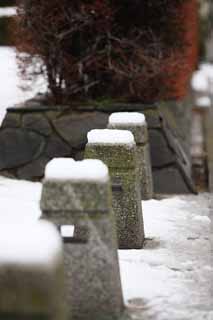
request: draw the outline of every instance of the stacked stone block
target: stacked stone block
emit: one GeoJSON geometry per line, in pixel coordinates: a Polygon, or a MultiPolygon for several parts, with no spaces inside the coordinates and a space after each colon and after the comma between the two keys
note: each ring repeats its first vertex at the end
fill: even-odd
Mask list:
{"type": "Polygon", "coordinates": [[[139,249],[143,247],[144,237],[144,231],[142,211],[140,189],[140,185],[137,166],[137,155],[134,137],[131,132],[123,130],[113,130],[107,129],[105,130],[92,130],[88,135],[88,143],[85,152],[85,157],[95,159],[97,158],[101,160],[108,166],[112,183],[113,197],[113,210],[116,216],[118,240],[120,249],[139,249]]]}
{"type": "Polygon", "coordinates": [[[150,154],[148,131],[147,125],[145,117],[142,113],[130,112],[120,112],[114,113],[109,117],[108,129],[119,129],[128,130],[132,132],[134,136],[136,144],[137,155],[138,163],[138,171],[140,179],[141,191],[141,196],[143,200],[147,200],[153,198],[153,189],[152,172],[150,154]]]}
{"type": "Polygon", "coordinates": [[[38,320],[66,320],[66,315],[64,299],[63,262],[62,247],[62,243],[57,231],[53,226],[46,222],[39,222],[25,225],[19,224],[11,224],[11,221],[6,223],[1,221],[0,230],[0,319],[23,320],[33,319],[38,320]]]}
{"type": "Polygon", "coordinates": [[[64,255],[67,287],[66,300],[69,307],[71,319],[103,319],[109,320],[118,318],[123,310],[123,302],[118,261],[117,252],[117,242],[115,222],[112,210],[110,181],[107,168],[101,161],[95,160],[85,160],[81,162],[76,162],[71,159],[55,159],[47,165],[42,194],[41,206],[43,213],[43,217],[55,223],[61,231],[64,238],[64,255]],[[63,234],[64,227],[68,230],[72,226],[75,228],[73,234],[63,234]]]}

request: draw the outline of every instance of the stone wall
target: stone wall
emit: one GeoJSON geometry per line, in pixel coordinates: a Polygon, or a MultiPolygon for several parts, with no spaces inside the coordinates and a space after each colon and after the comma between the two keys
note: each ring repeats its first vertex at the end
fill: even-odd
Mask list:
{"type": "Polygon", "coordinates": [[[64,106],[49,107],[43,103],[42,97],[38,96],[37,98],[29,101],[24,105],[13,108],[9,108],[6,116],[0,129],[0,174],[23,179],[38,180],[43,177],[45,165],[54,157],[72,157],[78,160],[83,158],[85,146],[87,142],[87,132],[93,129],[106,128],[109,116],[112,112],[123,111],[140,111],[145,114],[148,122],[154,183],[154,191],[158,193],[184,193],[194,191],[193,183],[191,179],[191,165],[189,153],[189,119],[190,110],[186,108],[184,112],[179,112],[184,110],[183,106],[172,103],[162,103],[157,106],[153,105],[129,104],[113,104],[106,106],[92,106],[80,107],[73,111],[68,107],[64,106]]]}

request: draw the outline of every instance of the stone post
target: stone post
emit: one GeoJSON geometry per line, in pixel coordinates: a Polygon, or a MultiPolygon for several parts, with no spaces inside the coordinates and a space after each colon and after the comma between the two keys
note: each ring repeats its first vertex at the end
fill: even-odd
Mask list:
{"type": "Polygon", "coordinates": [[[111,196],[111,190],[108,171],[107,167],[99,160],[87,160],[76,162],[71,159],[54,159],[47,165],[43,187],[41,205],[43,217],[55,223],[58,227],[64,240],[65,264],[67,291],[67,301],[70,311],[71,318],[77,320],[100,319],[109,320],[118,318],[123,310],[123,301],[117,252],[117,241],[115,221],[112,211],[111,196]]]}
{"type": "Polygon", "coordinates": [[[0,228],[0,319],[4,320],[8,319],[19,320],[65,320],[66,316],[64,300],[64,288],[62,243],[57,231],[52,225],[45,221],[32,223],[28,223],[23,225],[21,223],[15,224],[1,221],[0,228]]]}
{"type": "Polygon", "coordinates": [[[142,211],[140,189],[137,168],[137,158],[135,141],[131,132],[123,130],[111,130],[93,130],[88,133],[88,143],[86,147],[85,154],[86,158],[97,158],[103,161],[108,166],[112,182],[113,198],[113,209],[116,217],[117,227],[117,231],[120,249],[139,249],[143,247],[144,237],[144,231],[142,211]]]}
{"type": "Polygon", "coordinates": [[[128,130],[132,132],[135,138],[137,154],[139,175],[140,179],[141,192],[141,196],[143,200],[147,200],[153,198],[153,188],[152,171],[150,153],[148,133],[147,123],[145,117],[142,113],[130,112],[119,112],[111,114],[109,118],[108,129],[119,129],[128,130]]]}

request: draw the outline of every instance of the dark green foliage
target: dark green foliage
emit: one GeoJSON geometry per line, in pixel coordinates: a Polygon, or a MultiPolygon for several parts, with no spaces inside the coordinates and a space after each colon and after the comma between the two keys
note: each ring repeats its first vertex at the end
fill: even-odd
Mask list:
{"type": "Polygon", "coordinates": [[[11,19],[12,18],[5,17],[1,17],[0,20],[0,46],[4,45],[8,45],[10,44],[9,37],[9,26],[11,19]]]}
{"type": "Polygon", "coordinates": [[[15,0],[1,0],[0,5],[0,7],[5,7],[14,6],[16,2],[15,0]]]}

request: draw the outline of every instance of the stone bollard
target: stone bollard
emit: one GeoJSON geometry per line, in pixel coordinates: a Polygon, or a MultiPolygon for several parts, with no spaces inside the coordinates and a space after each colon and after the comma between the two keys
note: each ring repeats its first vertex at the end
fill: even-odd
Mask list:
{"type": "Polygon", "coordinates": [[[141,201],[140,188],[137,170],[137,162],[136,147],[134,138],[131,132],[123,130],[107,130],[93,130],[88,133],[88,143],[86,147],[85,154],[86,158],[97,158],[103,161],[108,166],[112,182],[113,198],[113,209],[116,217],[117,227],[117,231],[120,249],[139,249],[143,247],[144,237],[144,231],[142,211],[141,201]]]}
{"type": "Polygon", "coordinates": [[[147,200],[153,198],[153,188],[152,171],[150,153],[147,124],[145,117],[142,113],[130,112],[119,112],[111,114],[109,118],[108,129],[122,129],[131,131],[133,133],[135,140],[137,149],[138,167],[140,179],[141,191],[141,196],[143,200],[147,200]]]}
{"type": "Polygon", "coordinates": [[[64,300],[63,262],[62,245],[61,240],[55,227],[45,221],[40,221],[35,223],[15,224],[1,222],[0,231],[0,319],[27,320],[66,320],[66,314],[64,300]]]}
{"type": "Polygon", "coordinates": [[[117,240],[115,223],[112,211],[111,196],[111,190],[108,171],[107,167],[99,160],[87,160],[76,162],[71,159],[54,159],[47,165],[43,187],[41,205],[43,216],[57,225],[64,240],[65,264],[67,291],[67,303],[70,310],[71,318],[76,320],[101,319],[106,320],[117,319],[121,314],[124,308],[123,301],[117,252],[117,240]]]}

